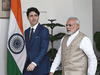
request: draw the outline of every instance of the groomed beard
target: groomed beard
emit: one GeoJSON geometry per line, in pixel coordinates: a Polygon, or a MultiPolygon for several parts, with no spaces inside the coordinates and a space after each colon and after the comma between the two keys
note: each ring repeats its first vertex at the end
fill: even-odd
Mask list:
{"type": "Polygon", "coordinates": [[[72,35],[74,33],[70,31],[71,32],[67,32],[68,35],[72,35]]]}
{"type": "Polygon", "coordinates": [[[77,32],[78,29],[79,31],[79,27],[75,32],[72,32],[70,29],[69,33],[67,30],[67,34],[70,35],[75,34],[73,33],[77,32]]]}

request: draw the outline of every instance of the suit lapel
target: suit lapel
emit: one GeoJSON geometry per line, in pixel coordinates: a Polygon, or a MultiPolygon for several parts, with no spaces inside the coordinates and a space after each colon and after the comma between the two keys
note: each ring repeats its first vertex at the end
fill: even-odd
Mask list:
{"type": "Polygon", "coordinates": [[[35,32],[32,37],[31,43],[30,47],[34,41],[35,38],[39,31],[40,25],[39,23],[35,31],[35,32]]]}
{"type": "Polygon", "coordinates": [[[28,30],[28,35],[27,33],[28,38],[28,42],[30,42],[29,36],[30,34],[30,27],[28,30]]]}

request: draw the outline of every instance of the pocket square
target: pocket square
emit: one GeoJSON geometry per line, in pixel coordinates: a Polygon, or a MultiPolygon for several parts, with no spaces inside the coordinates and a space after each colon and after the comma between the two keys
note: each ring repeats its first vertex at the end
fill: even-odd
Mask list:
{"type": "Polygon", "coordinates": [[[38,38],[38,36],[34,37],[37,38],[38,38]]]}

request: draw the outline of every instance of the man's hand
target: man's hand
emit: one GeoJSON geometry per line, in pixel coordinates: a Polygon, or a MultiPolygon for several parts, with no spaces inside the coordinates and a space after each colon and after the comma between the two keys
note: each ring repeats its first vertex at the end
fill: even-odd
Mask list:
{"type": "Polygon", "coordinates": [[[35,67],[36,66],[32,63],[31,62],[27,68],[27,71],[33,71],[35,67]]]}
{"type": "Polygon", "coordinates": [[[51,71],[49,75],[53,75],[53,71],[52,73],[51,71]]]}

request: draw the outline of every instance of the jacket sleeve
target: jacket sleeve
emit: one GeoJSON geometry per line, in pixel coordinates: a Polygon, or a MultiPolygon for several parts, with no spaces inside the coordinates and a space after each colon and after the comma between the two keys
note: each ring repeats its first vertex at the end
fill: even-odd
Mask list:
{"type": "Polygon", "coordinates": [[[47,28],[44,28],[42,35],[41,44],[41,48],[39,49],[41,49],[39,53],[38,57],[36,57],[36,59],[34,61],[38,66],[40,62],[47,53],[47,51],[49,43],[49,32],[47,28]]]}

